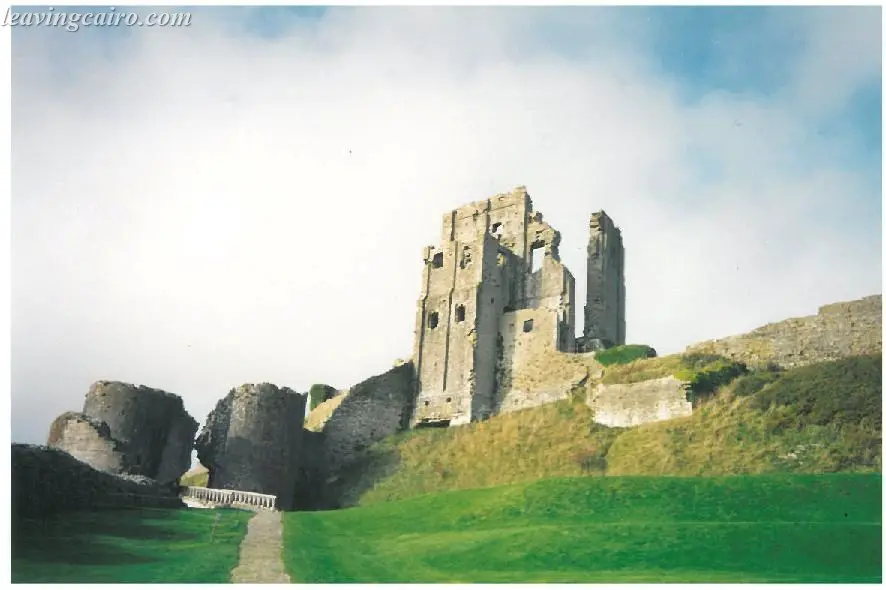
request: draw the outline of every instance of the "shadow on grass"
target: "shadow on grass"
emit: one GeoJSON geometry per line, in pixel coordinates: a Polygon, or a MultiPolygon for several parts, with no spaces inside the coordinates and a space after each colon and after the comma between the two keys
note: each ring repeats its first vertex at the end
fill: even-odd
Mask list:
{"type": "Polygon", "coordinates": [[[400,464],[399,454],[395,449],[374,447],[368,450],[362,458],[353,464],[349,464],[345,470],[330,479],[326,484],[325,497],[328,504],[322,509],[336,509],[356,506],[361,496],[375,485],[378,481],[382,480],[396,472],[400,464]]]}
{"type": "Polygon", "coordinates": [[[72,512],[38,519],[21,519],[12,527],[12,557],[38,563],[58,563],[82,565],[116,565],[149,563],[159,560],[153,557],[124,550],[119,547],[120,541],[130,540],[183,541],[196,539],[198,535],[177,527],[180,523],[174,510],[149,510],[121,509],[113,510],[72,512]]]}

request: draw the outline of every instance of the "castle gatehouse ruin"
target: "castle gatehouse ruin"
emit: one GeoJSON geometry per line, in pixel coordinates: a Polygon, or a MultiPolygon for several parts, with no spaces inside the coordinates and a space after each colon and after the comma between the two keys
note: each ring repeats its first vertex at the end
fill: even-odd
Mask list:
{"type": "Polygon", "coordinates": [[[411,426],[455,425],[483,419],[505,410],[512,400],[529,394],[544,399],[543,385],[524,382],[528,368],[560,353],[585,353],[625,343],[624,250],[620,231],[603,210],[590,216],[587,273],[588,284],[583,336],[576,338],[574,277],[559,257],[560,233],[544,221],[541,212],[535,211],[525,187],[517,187],[513,192],[463,206],[443,216],[442,245],[425,248],[421,295],[418,304],[413,357],[416,373],[416,396],[411,426]]]}

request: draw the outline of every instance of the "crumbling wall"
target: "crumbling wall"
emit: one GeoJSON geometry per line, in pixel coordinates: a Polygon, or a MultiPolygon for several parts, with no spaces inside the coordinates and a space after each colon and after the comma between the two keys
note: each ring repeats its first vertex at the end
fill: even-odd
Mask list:
{"type": "Polygon", "coordinates": [[[565,353],[557,350],[558,313],[554,310],[540,309],[529,309],[505,314],[502,323],[502,354],[497,370],[499,393],[499,412],[503,413],[537,406],[566,398],[577,392],[584,396],[588,386],[602,375],[602,366],[594,360],[594,353],[586,354],[565,353]]]}
{"type": "Polygon", "coordinates": [[[625,310],[624,251],[620,229],[613,222],[603,211],[592,214],[589,225],[590,233],[587,253],[588,257],[587,270],[587,302],[585,307],[584,350],[589,350],[593,348],[590,341],[599,340],[607,347],[625,344],[626,329],[625,310]]]}
{"type": "Polygon", "coordinates": [[[574,278],[559,258],[560,233],[544,221],[541,213],[533,210],[531,199],[523,186],[514,191],[462,206],[443,217],[442,246],[425,248],[421,295],[416,318],[414,358],[417,374],[417,398],[412,423],[457,425],[493,415],[502,398],[498,374],[503,350],[513,344],[502,339],[501,326],[504,314],[522,309],[549,310],[555,319],[552,332],[553,350],[573,351],[575,346],[574,278]]]}
{"type": "Polygon", "coordinates": [[[612,427],[626,427],[691,415],[693,406],[686,400],[685,383],[671,376],[650,380],[629,384],[600,384],[593,386],[587,403],[594,411],[594,421],[612,427]]]}
{"type": "Polygon", "coordinates": [[[62,450],[32,445],[11,444],[11,469],[12,515],[13,519],[40,517],[64,511],[77,510],[143,506],[173,508],[183,508],[184,504],[178,496],[178,487],[170,484],[162,485],[152,480],[135,476],[116,476],[97,470],[78,460],[62,450]]]}
{"type": "Polygon", "coordinates": [[[80,413],[66,412],[59,416],[51,425],[47,446],[67,452],[72,456],[96,469],[114,474],[125,473],[129,467],[125,451],[120,443],[111,437],[110,429],[106,423],[80,413]]]}
{"type": "Polygon", "coordinates": [[[306,397],[286,387],[280,388],[268,383],[258,384],[247,384],[231,390],[209,415],[196,444],[199,461],[209,469],[209,488],[230,489],[276,495],[280,509],[291,509],[294,498],[302,438],[306,397]]]}
{"type": "Polygon", "coordinates": [[[112,438],[120,443],[126,452],[129,472],[157,479],[162,482],[174,481],[190,468],[190,453],[198,424],[185,410],[182,400],[179,396],[161,390],[114,381],[98,381],[91,386],[83,406],[83,414],[108,424],[112,438]]]}
{"type": "Polygon", "coordinates": [[[353,386],[323,426],[325,466],[331,474],[338,471],[361,458],[371,444],[408,427],[413,399],[414,364],[406,363],[353,386]]]}
{"type": "Polygon", "coordinates": [[[882,295],[874,295],[857,300],[830,304],[820,308],[817,315],[790,319],[766,325],[745,334],[694,344],[687,348],[686,352],[719,354],[752,365],[774,362],[786,368],[800,366],[857,355],[882,354],[882,295]]]}
{"type": "Polygon", "coordinates": [[[299,451],[299,457],[294,488],[293,509],[298,510],[313,510],[327,507],[329,503],[326,500],[326,481],[328,477],[328,471],[325,463],[324,444],[325,438],[322,432],[316,432],[305,430],[302,434],[302,441],[299,451]]]}

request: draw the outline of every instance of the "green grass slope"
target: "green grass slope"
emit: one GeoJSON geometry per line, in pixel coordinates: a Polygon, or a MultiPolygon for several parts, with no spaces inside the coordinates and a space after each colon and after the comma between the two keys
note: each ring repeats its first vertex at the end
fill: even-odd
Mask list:
{"type": "MultiPolygon", "coordinates": [[[[781,372],[758,370],[735,379],[697,407],[692,416],[629,428],[610,428],[594,423],[592,410],[580,400],[562,402],[495,417],[487,421],[446,429],[415,430],[391,437],[371,447],[367,461],[341,474],[338,485],[342,505],[365,505],[439,491],[493,486],[559,476],[588,475],[718,475],[749,473],[794,472],[881,471],[881,434],[882,362],[880,357],[855,357],[781,372]]],[[[640,375],[695,371],[694,375],[720,371],[721,361],[696,355],[687,360],[672,356],[647,359],[614,366],[615,375],[632,382],[640,375]]],[[[616,379],[608,371],[604,378],[616,379]]]]}
{"type": "Polygon", "coordinates": [[[294,582],[419,582],[877,582],[881,581],[881,478],[880,474],[776,475],[714,478],[646,477],[558,478],[501,487],[438,493],[405,500],[337,511],[287,513],[284,518],[284,562],[294,582]]]}
{"type": "Polygon", "coordinates": [[[12,534],[12,582],[51,583],[226,583],[238,560],[240,543],[245,535],[250,512],[226,509],[212,510],[186,509],[144,509],[91,511],[65,513],[42,520],[25,520],[12,534]]]}
{"type": "Polygon", "coordinates": [[[880,471],[882,458],[881,423],[882,389],[882,357],[851,357],[782,372],[760,371],[741,377],[720,391],[714,399],[702,405],[690,416],[626,429],[612,444],[607,454],[607,474],[706,475],[746,473],[795,472],[880,471]]]}

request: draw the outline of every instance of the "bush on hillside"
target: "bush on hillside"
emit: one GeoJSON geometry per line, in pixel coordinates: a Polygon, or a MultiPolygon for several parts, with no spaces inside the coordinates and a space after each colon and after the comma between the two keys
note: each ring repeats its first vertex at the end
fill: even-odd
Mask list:
{"type": "Polygon", "coordinates": [[[617,364],[626,364],[639,359],[654,358],[658,355],[653,348],[647,345],[622,345],[597,352],[594,358],[599,362],[605,366],[617,364]]]}
{"type": "MultiPolygon", "coordinates": [[[[744,375],[749,371],[744,363],[731,361],[725,359],[713,360],[709,358],[701,359],[690,358],[688,362],[684,356],[684,364],[689,366],[685,369],[677,372],[677,378],[687,381],[685,388],[687,401],[694,405],[700,401],[711,397],[722,387],[727,385],[740,376],[744,375]],[[705,367],[694,371],[694,367],[705,367]]],[[[714,355],[686,355],[710,357],[714,355]]]]}
{"type": "Polygon", "coordinates": [[[313,384],[309,391],[309,407],[311,411],[319,405],[319,404],[332,398],[336,395],[337,391],[334,387],[323,384],[313,384]]]}
{"type": "Polygon", "coordinates": [[[771,408],[783,408],[787,411],[773,414],[771,428],[778,432],[787,423],[801,427],[812,425],[848,425],[867,424],[879,432],[882,421],[882,358],[878,356],[853,357],[802,367],[787,372],[770,386],[759,391],[751,401],[752,407],[765,411],[771,408]]]}
{"type": "Polygon", "coordinates": [[[756,371],[739,377],[733,390],[735,395],[741,397],[746,397],[754,394],[762,390],[765,386],[778,380],[781,376],[781,372],[765,371],[756,371]]]}

